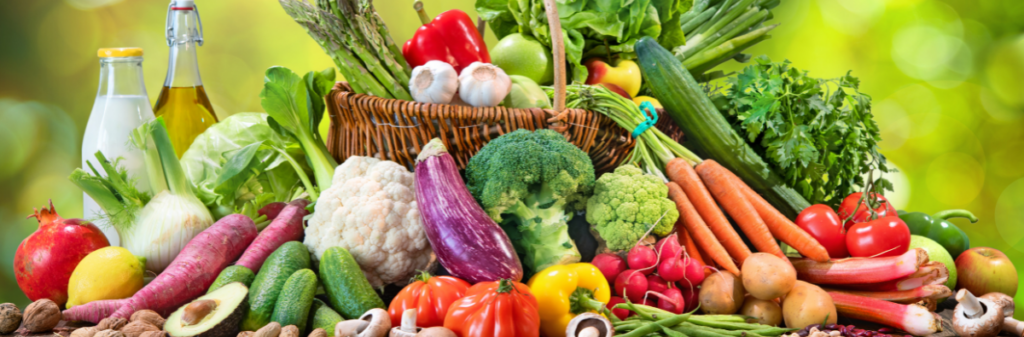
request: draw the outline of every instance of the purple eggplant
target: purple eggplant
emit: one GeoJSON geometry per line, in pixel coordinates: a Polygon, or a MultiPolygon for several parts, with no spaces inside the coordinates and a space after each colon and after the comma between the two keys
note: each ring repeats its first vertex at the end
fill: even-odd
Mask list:
{"type": "Polygon", "coordinates": [[[472,284],[503,279],[521,280],[523,273],[522,266],[507,235],[486,213],[469,192],[459,173],[456,163],[440,140],[435,138],[426,145],[416,160],[415,173],[415,184],[417,201],[427,236],[440,262],[453,276],[466,280],[472,284]]]}

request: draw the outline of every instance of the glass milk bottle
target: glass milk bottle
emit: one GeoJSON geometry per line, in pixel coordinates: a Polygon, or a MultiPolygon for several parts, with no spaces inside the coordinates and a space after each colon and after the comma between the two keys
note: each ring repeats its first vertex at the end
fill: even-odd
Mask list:
{"type": "Polygon", "coordinates": [[[203,45],[202,26],[197,8],[192,0],[172,0],[168,8],[167,25],[167,40],[170,50],[168,69],[165,82],[155,106],[156,115],[164,118],[176,154],[180,158],[196,137],[217,121],[216,115],[204,89],[200,76],[196,53],[196,47],[203,45]]]}
{"type": "MultiPolygon", "coordinates": [[[[141,191],[146,192],[150,190],[142,152],[130,145],[129,134],[143,123],[155,119],[144,85],[142,65],[143,53],[142,48],[105,48],[98,51],[100,59],[100,72],[98,93],[85,130],[82,146],[82,168],[88,170],[87,161],[92,163],[102,173],[96,162],[96,152],[100,150],[108,160],[113,161],[120,158],[119,164],[126,169],[129,177],[136,179],[136,186],[141,191]]],[[[102,211],[98,204],[83,192],[84,202],[84,217],[97,220],[102,211]]],[[[112,245],[119,245],[119,235],[110,226],[106,226],[100,221],[96,221],[112,245]]]]}

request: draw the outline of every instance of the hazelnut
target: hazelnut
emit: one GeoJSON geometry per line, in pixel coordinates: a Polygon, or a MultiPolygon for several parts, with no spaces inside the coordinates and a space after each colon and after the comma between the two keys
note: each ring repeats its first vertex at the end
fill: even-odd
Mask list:
{"type": "Polygon", "coordinates": [[[24,315],[24,328],[30,332],[35,333],[49,331],[56,327],[62,318],[62,314],[58,305],[52,301],[47,299],[41,299],[29,305],[26,309],[24,315]]]}
{"type": "Polygon", "coordinates": [[[94,336],[99,330],[94,327],[83,327],[85,328],[80,328],[73,331],[70,335],[70,337],[94,337],[94,336]]]}
{"type": "Polygon", "coordinates": [[[237,337],[250,337],[255,333],[252,331],[242,331],[238,333],[237,337]]]}
{"type": "Polygon", "coordinates": [[[127,324],[127,320],[123,318],[115,317],[107,317],[102,320],[97,324],[96,328],[102,331],[103,330],[111,329],[112,330],[119,330],[127,324]]]}
{"type": "Polygon", "coordinates": [[[318,329],[315,329],[310,333],[308,337],[327,337],[326,332],[325,330],[321,328],[316,328],[318,329]]]}
{"type": "Polygon", "coordinates": [[[140,337],[168,337],[168,336],[167,332],[158,330],[156,331],[147,331],[141,334],[140,337]]]}
{"type": "Polygon", "coordinates": [[[93,337],[125,337],[125,335],[121,332],[116,330],[110,329],[105,329],[107,330],[102,330],[96,333],[93,337]]]}
{"type": "Polygon", "coordinates": [[[282,329],[280,324],[277,322],[270,322],[270,323],[261,328],[254,333],[251,337],[278,337],[282,329]]]}
{"type": "Polygon", "coordinates": [[[127,337],[140,337],[142,333],[150,331],[159,331],[162,329],[148,322],[142,321],[137,321],[129,323],[119,330],[127,337]]]}
{"type": "Polygon", "coordinates": [[[0,335],[4,335],[9,334],[14,331],[20,326],[23,317],[21,312],[17,307],[17,306],[11,303],[0,304],[0,335]]]}
{"type": "Polygon", "coordinates": [[[299,334],[299,329],[294,325],[289,325],[282,328],[279,337],[300,337],[299,334]]]}
{"type": "Polygon", "coordinates": [[[155,311],[146,309],[138,311],[133,314],[130,319],[131,322],[140,321],[147,322],[158,327],[164,327],[165,319],[157,313],[155,311]]]}

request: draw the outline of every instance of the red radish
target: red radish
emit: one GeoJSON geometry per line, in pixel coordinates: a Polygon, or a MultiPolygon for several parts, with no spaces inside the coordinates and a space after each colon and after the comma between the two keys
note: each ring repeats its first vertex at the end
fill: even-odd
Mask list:
{"type": "Polygon", "coordinates": [[[63,219],[56,213],[51,200],[49,208],[34,211],[33,215],[39,223],[39,228],[21,242],[14,255],[14,271],[18,285],[30,300],[49,299],[60,306],[66,304],[69,279],[76,266],[88,254],[100,248],[109,246],[109,242],[99,228],[93,224],[81,219],[63,219]]]}
{"type": "Polygon", "coordinates": [[[248,247],[236,263],[236,265],[244,266],[253,271],[259,271],[263,263],[270,254],[286,242],[291,241],[301,241],[304,236],[303,219],[308,213],[305,208],[301,205],[306,203],[304,199],[300,202],[294,201],[286,206],[279,214],[257,237],[248,247]]]}
{"type": "Polygon", "coordinates": [[[679,242],[678,233],[674,233],[671,235],[663,238],[656,243],[655,248],[660,260],[664,260],[670,257],[676,257],[681,255],[682,251],[682,247],[679,242]]]}
{"type": "Polygon", "coordinates": [[[645,296],[644,295],[648,290],[648,283],[646,278],[641,271],[631,269],[620,273],[614,282],[615,286],[615,294],[623,297],[631,301],[637,301],[645,296]]]}
{"type": "Polygon", "coordinates": [[[129,299],[105,301],[95,301],[63,311],[63,319],[69,321],[84,321],[97,323],[104,318],[110,317],[129,318],[137,310],[150,309],[165,317],[186,303],[205,293],[219,273],[241,254],[245,249],[257,236],[255,225],[251,219],[244,215],[234,214],[223,218],[193,238],[163,272],[129,299]]]}
{"type": "Polygon", "coordinates": [[[921,306],[914,304],[906,305],[865,297],[835,292],[828,292],[834,303],[837,311],[842,317],[862,320],[894,327],[917,336],[927,336],[941,330],[941,321],[938,315],[921,306]]]}
{"type": "Polygon", "coordinates": [[[658,256],[654,249],[648,246],[638,244],[631,249],[627,255],[628,264],[630,269],[637,270],[646,275],[650,274],[654,272],[659,261],[658,256]]]}
{"type": "Polygon", "coordinates": [[[679,288],[685,305],[684,312],[690,312],[697,308],[699,301],[699,287],[695,286],[691,287],[680,284],[679,288]]]}
{"type": "Polygon", "coordinates": [[[679,283],[688,282],[693,285],[700,285],[705,278],[704,265],[699,261],[695,259],[691,258],[684,259],[685,263],[685,274],[684,279],[679,283]]]}
{"type": "Polygon", "coordinates": [[[664,260],[658,266],[658,274],[667,281],[674,282],[682,280],[686,275],[686,265],[681,257],[675,256],[677,257],[671,257],[664,260]]]}
{"type": "Polygon", "coordinates": [[[663,279],[663,278],[656,274],[652,274],[647,276],[648,286],[648,290],[653,292],[664,293],[664,291],[672,287],[673,287],[672,283],[663,279]]]}
{"type": "Polygon", "coordinates": [[[639,304],[647,306],[656,307],[658,302],[656,298],[652,296],[650,297],[644,298],[643,300],[639,302],[639,304]]]}
{"type": "Polygon", "coordinates": [[[648,292],[648,295],[652,295],[658,298],[658,308],[677,314],[684,312],[685,306],[685,301],[680,290],[677,288],[671,288],[662,293],[648,292]]]}
{"type": "Polygon", "coordinates": [[[627,269],[627,263],[622,257],[616,254],[608,253],[603,253],[598,255],[592,260],[591,264],[598,268],[605,277],[605,279],[614,282],[618,275],[627,269]]]}
{"type": "Polygon", "coordinates": [[[279,214],[288,204],[284,202],[274,202],[266,205],[257,211],[258,215],[266,216],[267,220],[271,221],[277,218],[279,214]]]}
{"type": "Polygon", "coordinates": [[[798,279],[810,283],[819,285],[830,284],[835,285],[879,283],[898,279],[908,276],[917,272],[920,266],[928,261],[928,255],[926,251],[920,248],[914,248],[899,256],[872,258],[834,259],[824,263],[811,260],[806,258],[790,259],[797,272],[798,279]]]}
{"type": "Polygon", "coordinates": [[[625,303],[625,300],[621,297],[616,296],[612,296],[609,300],[606,306],[612,313],[621,320],[625,320],[631,313],[631,311],[624,309],[615,309],[614,306],[618,304],[625,303]]]}

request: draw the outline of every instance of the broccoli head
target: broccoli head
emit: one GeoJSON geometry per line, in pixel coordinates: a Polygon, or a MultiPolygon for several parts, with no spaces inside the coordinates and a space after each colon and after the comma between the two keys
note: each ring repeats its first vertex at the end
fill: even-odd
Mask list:
{"type": "Polygon", "coordinates": [[[486,144],[468,163],[465,173],[468,189],[489,215],[504,228],[519,253],[525,256],[524,262],[528,268],[538,271],[551,265],[578,261],[581,257],[574,243],[569,237],[567,224],[575,211],[585,209],[595,183],[595,175],[592,163],[588,155],[580,149],[566,140],[562,134],[547,129],[535,131],[519,130],[497,137],[486,144]]]}
{"type": "Polygon", "coordinates": [[[635,165],[626,165],[618,168],[612,173],[605,174],[596,181],[594,195],[588,200],[586,219],[593,227],[609,249],[617,251],[629,249],[645,235],[651,227],[655,226],[652,232],[660,237],[670,233],[679,216],[675,203],[667,198],[668,188],[661,179],[653,175],[645,174],[635,165]]]}

